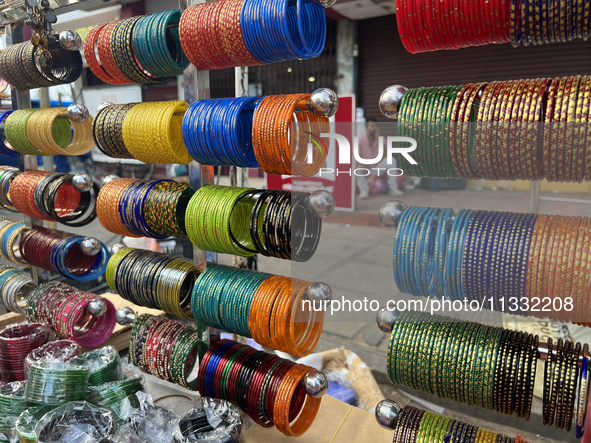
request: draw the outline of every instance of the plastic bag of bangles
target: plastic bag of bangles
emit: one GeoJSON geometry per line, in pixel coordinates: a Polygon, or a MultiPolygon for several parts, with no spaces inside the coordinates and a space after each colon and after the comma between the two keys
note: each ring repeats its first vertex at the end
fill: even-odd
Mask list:
{"type": "Polygon", "coordinates": [[[22,412],[33,405],[24,399],[25,382],[16,381],[0,386],[0,442],[9,441],[17,441],[16,436],[14,432],[14,428],[16,421],[22,412]]]}
{"type": "Polygon", "coordinates": [[[105,347],[88,352],[75,357],[71,361],[72,364],[86,367],[90,370],[89,386],[97,386],[106,383],[121,380],[123,379],[123,375],[118,351],[112,346],[105,346],[105,347]]]}
{"type": "Polygon", "coordinates": [[[115,431],[112,413],[105,409],[97,407],[85,401],[76,401],[67,403],[47,413],[38,421],[35,427],[35,433],[38,443],[110,443],[115,431]]]}
{"type": "Polygon", "coordinates": [[[46,404],[59,405],[67,402],[84,400],[87,394],[88,382],[90,371],[85,367],[73,365],[68,362],[64,363],[35,363],[31,366],[25,390],[25,397],[27,401],[38,404],[46,404]]]}
{"type": "Polygon", "coordinates": [[[172,443],[172,426],[179,417],[172,411],[154,404],[151,395],[141,392],[135,394],[140,406],[130,415],[127,423],[119,428],[117,436],[112,443],[144,442],[148,441],[152,443],[172,443]]]}
{"type": "Polygon", "coordinates": [[[68,361],[80,353],[81,347],[72,340],[64,339],[50,342],[31,351],[27,356],[25,360],[25,374],[28,379],[30,367],[35,363],[63,363],[68,361]]]}
{"type": "Polygon", "coordinates": [[[198,401],[195,407],[187,412],[173,423],[173,443],[188,443],[192,442],[215,443],[244,443],[245,439],[244,435],[243,422],[240,413],[236,407],[227,401],[207,398],[203,398],[198,401]]]}
{"type": "Polygon", "coordinates": [[[146,408],[145,387],[143,377],[126,377],[122,380],[109,382],[96,386],[90,386],[86,400],[93,404],[110,410],[113,414],[116,425],[120,426],[129,421],[135,415],[142,410],[146,408]]]}

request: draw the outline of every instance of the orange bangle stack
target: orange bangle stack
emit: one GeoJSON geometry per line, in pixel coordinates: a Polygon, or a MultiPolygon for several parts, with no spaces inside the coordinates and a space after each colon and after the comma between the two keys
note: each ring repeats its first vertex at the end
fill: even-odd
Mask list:
{"type": "Polygon", "coordinates": [[[290,407],[297,388],[311,368],[303,365],[297,365],[290,370],[282,381],[278,392],[274,406],[274,416],[276,429],[286,435],[296,437],[304,434],[312,424],[318,412],[321,402],[321,398],[316,398],[306,395],[305,402],[298,417],[293,424],[290,424],[290,407]]]}
{"type": "Polygon", "coordinates": [[[312,176],[318,172],[326,160],[329,139],[321,139],[320,134],[329,132],[330,128],[328,119],[324,117],[319,117],[307,109],[310,94],[295,94],[289,95],[268,96],[262,99],[254,114],[252,135],[254,152],[258,163],[265,172],[273,174],[312,176]],[[312,142],[315,146],[312,152],[312,161],[308,164],[308,145],[312,142]]]}
{"type": "Polygon", "coordinates": [[[101,80],[109,84],[118,85],[132,83],[116,67],[110,48],[110,39],[113,29],[117,22],[102,24],[93,27],[87,36],[84,42],[84,52],[87,63],[92,72],[101,80]]]}
{"type": "Polygon", "coordinates": [[[118,235],[133,237],[139,237],[126,230],[119,214],[119,198],[128,185],[136,181],[136,179],[126,178],[114,180],[106,184],[100,191],[97,201],[97,212],[99,220],[102,226],[109,231],[118,235]]]}
{"type": "Polygon", "coordinates": [[[305,310],[303,300],[310,282],[282,276],[271,276],[262,282],[254,296],[251,307],[251,313],[249,317],[249,329],[253,339],[258,343],[269,348],[281,350],[297,356],[305,356],[310,354],[315,348],[319,340],[324,320],[324,309],[317,312],[313,309],[305,310]]]}
{"type": "Polygon", "coordinates": [[[18,211],[22,213],[38,219],[52,221],[52,219],[45,217],[36,207],[34,199],[34,191],[36,187],[43,178],[51,173],[48,172],[35,170],[30,170],[21,173],[14,179],[10,187],[10,196],[12,204],[18,211]]]}

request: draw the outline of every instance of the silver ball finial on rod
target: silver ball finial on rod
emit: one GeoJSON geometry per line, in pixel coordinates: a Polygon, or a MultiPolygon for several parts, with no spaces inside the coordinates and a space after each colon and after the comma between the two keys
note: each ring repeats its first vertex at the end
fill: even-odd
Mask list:
{"type": "Polygon", "coordinates": [[[121,307],[116,313],[116,319],[117,323],[123,326],[132,325],[135,320],[135,316],[136,318],[135,312],[132,308],[128,307],[121,307]]]}
{"type": "Polygon", "coordinates": [[[398,421],[400,414],[400,408],[398,404],[392,400],[386,399],[379,402],[375,409],[375,416],[378,423],[383,427],[392,430],[397,428],[398,421]]]}
{"type": "Polygon", "coordinates": [[[380,109],[383,115],[391,119],[397,120],[399,115],[401,100],[408,90],[406,87],[399,85],[393,85],[384,90],[380,97],[379,104],[380,109]]]}

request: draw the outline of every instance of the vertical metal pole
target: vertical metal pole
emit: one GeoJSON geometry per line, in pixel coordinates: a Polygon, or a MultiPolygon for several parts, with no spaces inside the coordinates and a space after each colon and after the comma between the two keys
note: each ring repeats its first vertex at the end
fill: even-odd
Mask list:
{"type": "MultiPolygon", "coordinates": [[[[198,71],[194,65],[190,64],[188,68],[183,72],[184,96],[184,100],[190,104],[198,100],[210,98],[210,92],[209,71],[198,71]]],[[[191,185],[194,189],[198,189],[204,186],[214,184],[215,176],[213,166],[206,165],[202,165],[193,160],[189,165],[189,174],[191,178],[191,185]]],[[[207,266],[207,251],[199,249],[194,246],[193,251],[194,262],[195,266],[205,270],[207,266]]],[[[215,340],[220,334],[220,330],[210,329],[198,323],[196,328],[202,333],[201,339],[209,343],[212,338],[215,340]]],[[[179,0],[179,8],[182,12],[189,7],[198,4],[205,3],[209,0],[179,0]]],[[[210,253],[209,258],[211,262],[217,263],[217,254],[210,253]]]]}
{"type": "Polygon", "coordinates": [[[530,207],[529,211],[532,213],[537,214],[539,213],[539,205],[540,181],[533,181],[530,185],[530,207]]]}
{"type": "MultiPolygon", "coordinates": [[[[24,32],[22,28],[22,24],[18,25],[5,25],[4,41],[2,43],[3,48],[13,44],[19,43],[24,41],[24,32]]],[[[14,110],[31,108],[30,94],[28,90],[22,91],[11,88],[12,108],[14,110]]],[[[37,170],[37,157],[32,155],[24,155],[19,153],[18,162],[20,171],[33,170],[37,170]]],[[[43,227],[43,221],[29,216],[25,216],[25,223],[30,227],[43,227]]],[[[40,271],[37,267],[31,267],[31,275],[34,283],[37,284],[39,279],[40,271]]]]}
{"type": "MultiPolygon", "coordinates": [[[[235,97],[243,97],[248,96],[248,67],[235,67],[235,97]]],[[[249,180],[248,173],[248,168],[241,168],[233,166],[230,173],[230,181],[232,186],[243,187],[248,187],[249,180]]],[[[241,268],[247,268],[248,261],[246,257],[233,256],[233,266],[241,268]]]]}

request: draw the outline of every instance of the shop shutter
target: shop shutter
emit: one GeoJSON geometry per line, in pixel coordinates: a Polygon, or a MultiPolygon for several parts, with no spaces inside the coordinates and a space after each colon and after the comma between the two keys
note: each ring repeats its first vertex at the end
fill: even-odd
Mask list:
{"type": "Polygon", "coordinates": [[[572,75],[591,75],[591,42],[575,41],[571,42],[514,48],[509,44],[493,45],[449,51],[442,51],[419,54],[409,54],[403,46],[398,34],[396,19],[394,15],[360,21],[358,31],[359,54],[358,59],[358,106],[364,108],[366,117],[373,117],[381,121],[389,121],[380,113],[378,104],[380,95],[385,88],[394,84],[400,84],[410,88],[425,86],[458,85],[477,82],[528,78],[553,77],[572,75]]]}

